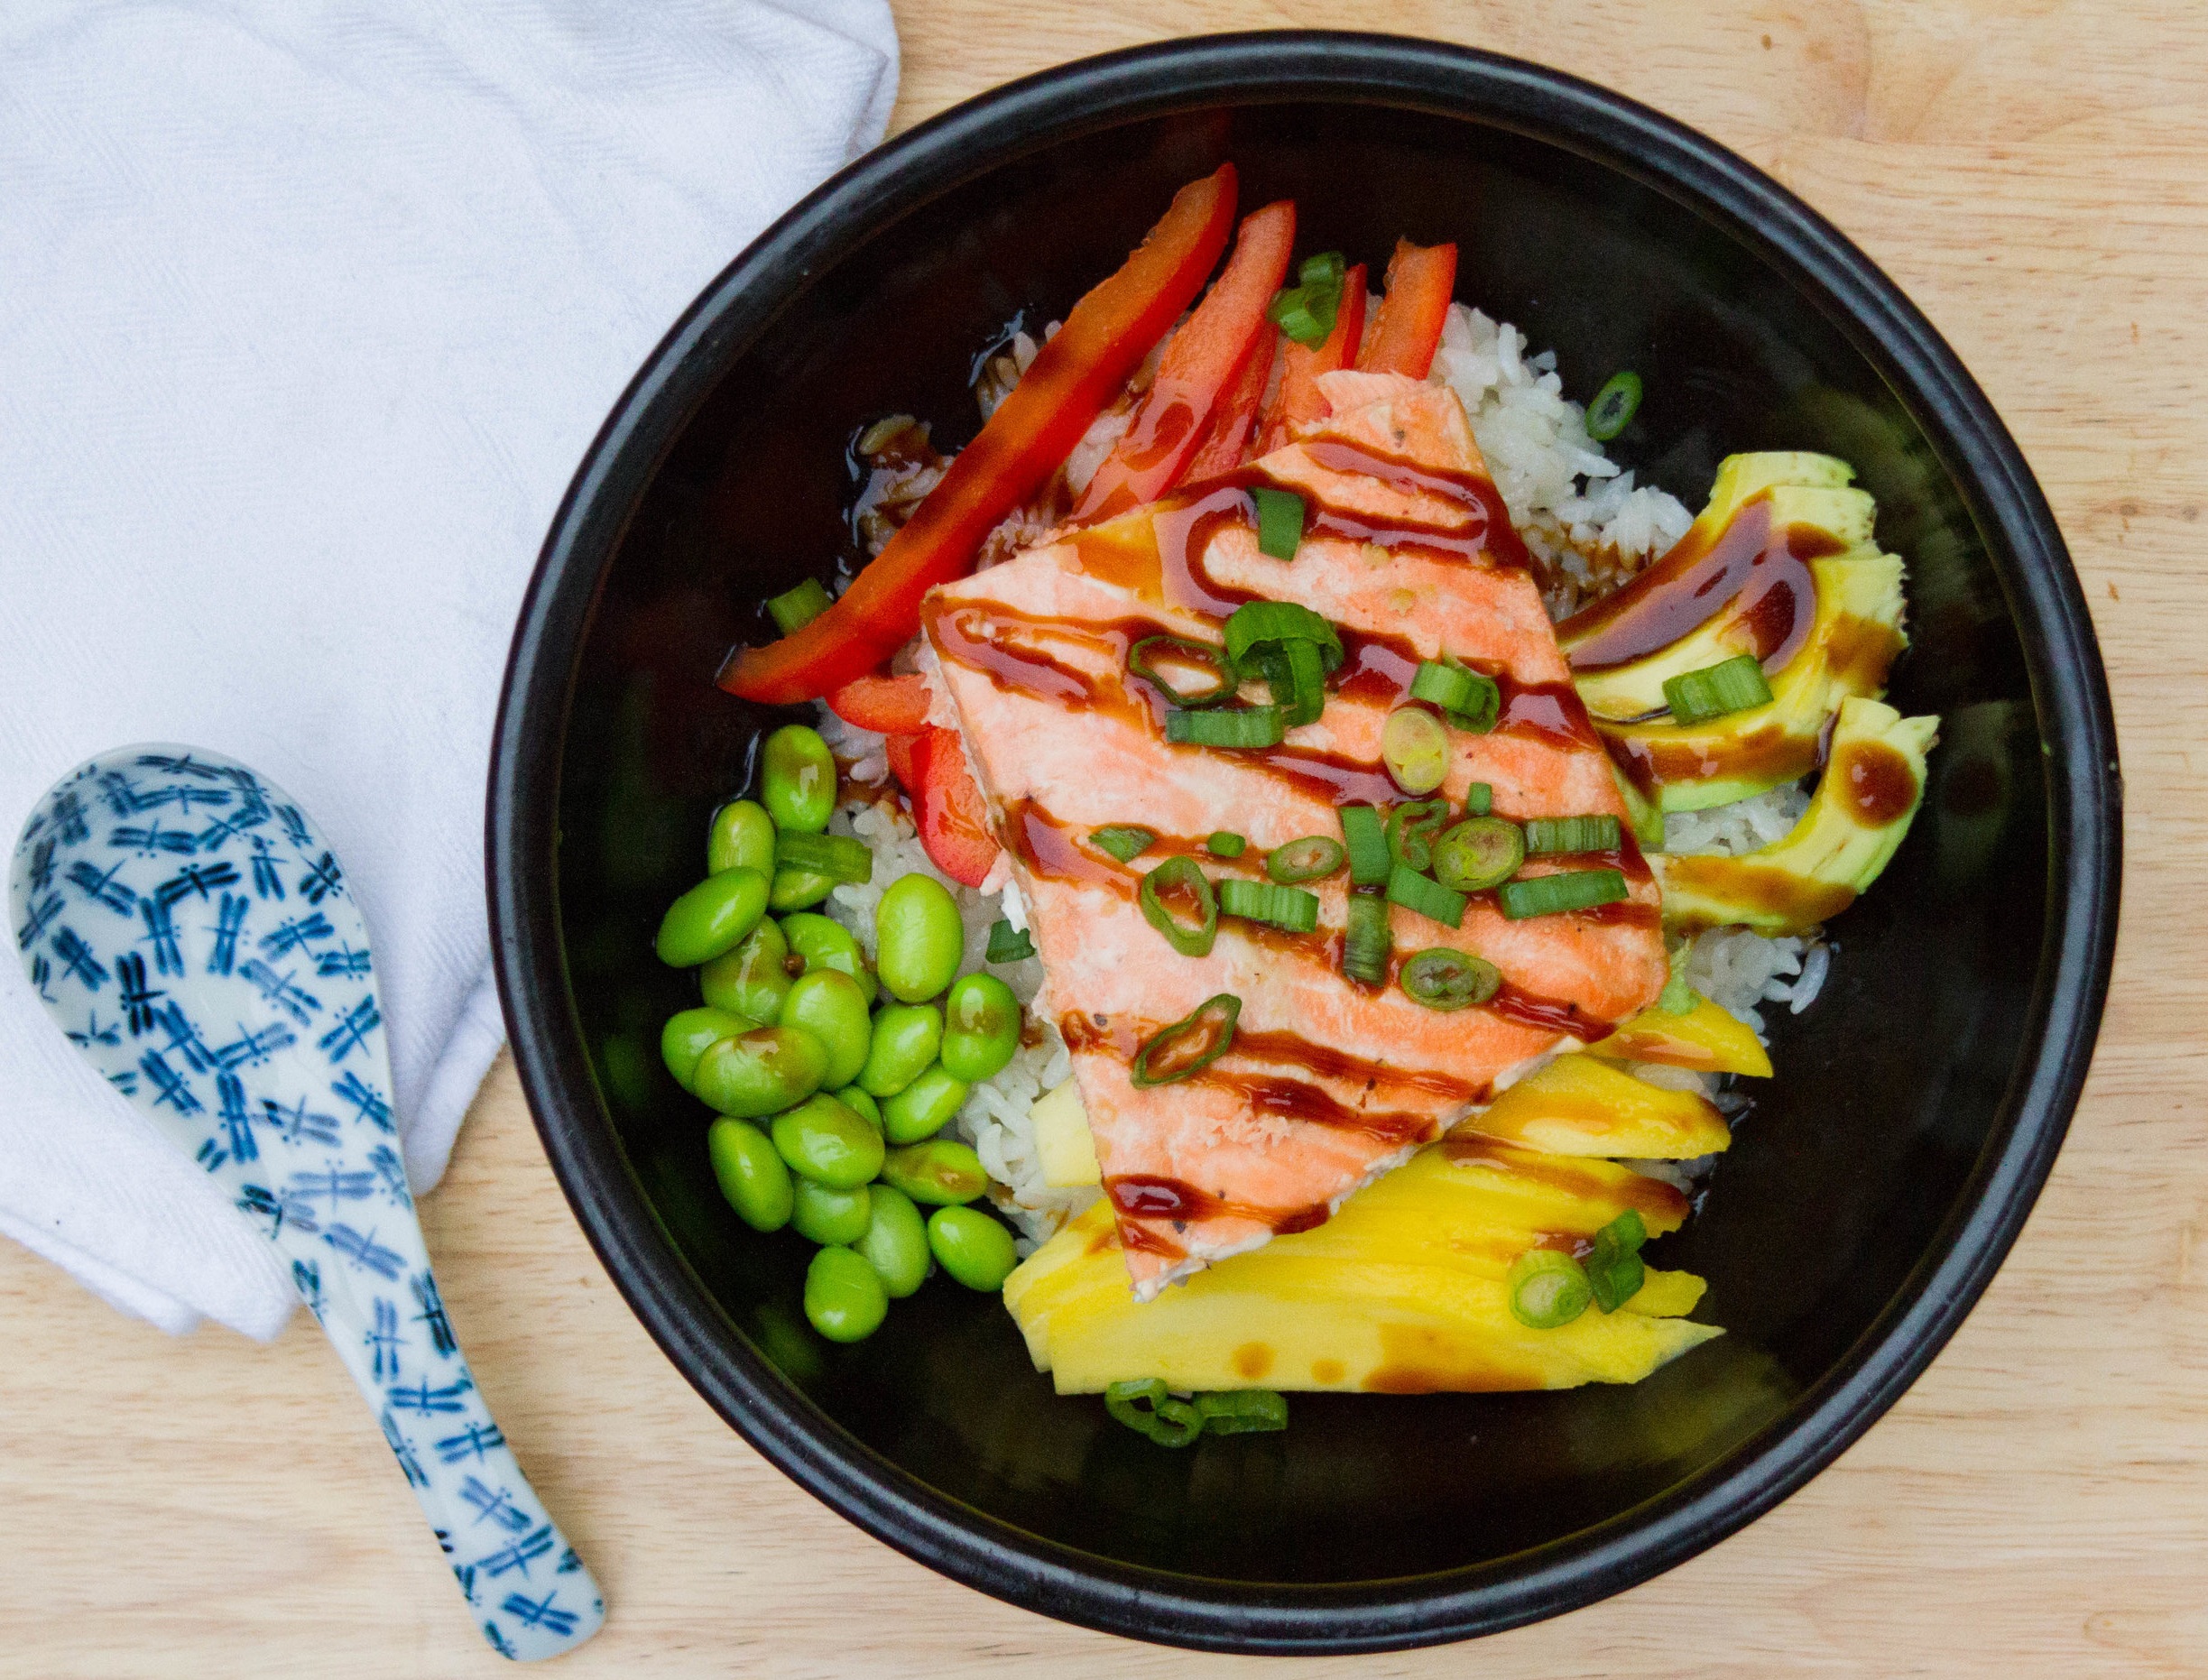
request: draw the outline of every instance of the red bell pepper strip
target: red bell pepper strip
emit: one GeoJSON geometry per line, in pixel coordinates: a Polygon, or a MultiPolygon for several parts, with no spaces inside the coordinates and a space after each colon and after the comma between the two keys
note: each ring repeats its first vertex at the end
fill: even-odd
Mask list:
{"type": "Polygon", "coordinates": [[[989,826],[985,802],[968,769],[963,748],[955,731],[933,726],[914,739],[910,762],[919,784],[910,789],[919,835],[928,856],[946,874],[969,887],[979,888],[994,863],[1000,848],[989,826]]]}
{"type": "Polygon", "coordinates": [[[1440,340],[1454,290],[1458,250],[1453,243],[1421,248],[1400,238],[1386,273],[1385,291],[1373,329],[1357,359],[1360,371],[1397,374],[1425,379],[1440,340]]]}
{"type": "Polygon", "coordinates": [[[1344,272],[1334,330],[1319,346],[1308,346],[1288,340],[1282,351],[1282,374],[1273,402],[1267,410],[1256,451],[1261,457],[1294,440],[1294,429],[1326,419],[1331,408],[1316,384],[1318,374],[1347,369],[1353,365],[1363,331],[1368,294],[1366,267],[1358,263],[1344,272]]]}
{"type": "Polygon", "coordinates": [[[1259,334],[1234,383],[1213,418],[1205,440],[1178,482],[1199,482],[1230,472],[1243,463],[1254,435],[1279,344],[1287,341],[1278,332],[1259,334]]]}
{"type": "Polygon", "coordinates": [[[916,747],[924,734],[923,731],[911,734],[892,734],[886,737],[884,749],[890,770],[899,784],[910,794],[916,794],[920,783],[915,759],[916,747]]]}
{"type": "Polygon", "coordinates": [[[1042,485],[1202,286],[1224,250],[1233,223],[1237,174],[1228,163],[1211,176],[1185,187],[1122,268],[1080,299],[1014,389],[901,528],[839,600],[799,631],[764,647],[736,649],[716,679],[727,692],[763,703],[790,703],[818,697],[876,669],[918,632],[920,601],[929,588],[966,573],[987,533],[1042,485]]]}
{"type": "Polygon", "coordinates": [[[923,678],[917,675],[890,677],[869,675],[855,678],[829,693],[825,699],[834,715],[855,726],[889,735],[914,734],[927,727],[930,699],[923,678]]]}
{"type": "Polygon", "coordinates": [[[1075,524],[1095,523],[1160,497],[1178,480],[1204,441],[1214,413],[1263,335],[1276,332],[1265,312],[1286,276],[1294,242],[1294,202],[1281,199],[1253,213],[1242,223],[1233,255],[1209,292],[1169,342],[1155,377],[1124,435],[1091,480],[1071,516],[1075,524]]]}

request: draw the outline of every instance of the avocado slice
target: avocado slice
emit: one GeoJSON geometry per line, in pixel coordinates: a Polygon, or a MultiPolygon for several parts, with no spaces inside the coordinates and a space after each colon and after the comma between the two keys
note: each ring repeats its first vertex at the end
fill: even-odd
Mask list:
{"type": "Polygon", "coordinates": [[[1927,752],[1935,737],[1937,716],[1906,717],[1882,702],[1852,696],[1841,703],[1825,771],[1806,811],[1786,838],[1742,855],[1652,856],[1667,926],[1686,930],[1740,924],[1769,937],[1798,934],[1845,909],[1884,869],[1907,833],[1922,798],[1927,752]]]}

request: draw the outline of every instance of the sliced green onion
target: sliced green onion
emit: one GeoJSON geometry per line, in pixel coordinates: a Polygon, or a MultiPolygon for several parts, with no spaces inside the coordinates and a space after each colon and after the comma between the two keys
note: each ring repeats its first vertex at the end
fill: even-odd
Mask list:
{"type": "Polygon", "coordinates": [[[1144,1043],[1134,1058],[1131,1073],[1132,1083],[1139,1087],[1150,1087],[1183,1080],[1220,1057],[1232,1045],[1242,1001],[1231,992],[1211,997],[1185,1019],[1163,1029],[1144,1043]]]}
{"type": "Polygon", "coordinates": [[[1347,264],[1344,255],[1336,250],[1314,254],[1303,259],[1299,265],[1298,279],[1305,286],[1322,285],[1340,286],[1345,276],[1347,264]]]}
{"type": "Polygon", "coordinates": [[[1222,647],[1178,636],[1162,634],[1143,638],[1129,649],[1127,670],[1154,685],[1173,706],[1190,708],[1208,707],[1232,697],[1239,685],[1239,674],[1222,647]],[[1160,672],[1157,662],[1161,659],[1203,667],[1213,678],[1213,687],[1191,692],[1178,688],[1160,672]]]}
{"type": "Polygon", "coordinates": [[[1168,940],[1180,955],[1199,957],[1209,955],[1216,937],[1217,903],[1211,883],[1191,857],[1175,855],[1144,875],[1137,895],[1142,914],[1168,940]],[[1202,919],[1194,928],[1176,918],[1159,895],[1165,891],[1185,891],[1194,894],[1202,919]]]}
{"type": "Polygon", "coordinates": [[[1630,897],[1622,873],[1613,868],[1566,872],[1506,882],[1497,889],[1499,907],[1507,919],[1520,920],[1544,915],[1577,910],[1625,900],[1630,897]]]}
{"type": "Polygon", "coordinates": [[[791,635],[828,609],[831,599],[823,585],[817,579],[808,577],[789,591],[769,599],[765,606],[782,635],[791,635]]]}
{"type": "Polygon", "coordinates": [[[1161,1446],[1181,1448],[1193,1443],[1204,1430],[1206,1421],[1192,1403],[1172,1398],[1162,1379],[1116,1381],[1106,1388],[1104,1397],[1110,1417],[1161,1446]]]}
{"type": "Polygon", "coordinates": [[[1261,487],[1251,490],[1257,515],[1258,543],[1261,552],[1278,559],[1292,562],[1297,557],[1306,522],[1306,504],[1303,497],[1294,492],[1261,487]]]}
{"type": "Polygon", "coordinates": [[[1206,848],[1214,855],[1224,858],[1239,857],[1246,851],[1248,843],[1244,836],[1230,831],[1216,831],[1206,836],[1206,848]]]}
{"type": "Polygon", "coordinates": [[[1147,827],[1135,825],[1112,825],[1092,831],[1088,839],[1098,848],[1122,863],[1129,863],[1149,849],[1159,838],[1154,831],[1147,827]]]}
{"type": "Polygon", "coordinates": [[[1369,891],[1354,891],[1348,900],[1343,970],[1346,978],[1372,984],[1384,984],[1392,946],[1387,904],[1381,895],[1369,891]]]}
{"type": "Polygon", "coordinates": [[[1486,817],[1492,813],[1493,791],[1492,784],[1483,781],[1474,781],[1467,789],[1465,799],[1465,811],[1469,817],[1486,817]]]}
{"type": "Polygon", "coordinates": [[[1208,1433],[1215,1435],[1273,1432],[1288,1427],[1288,1404],[1284,1396],[1272,1390],[1251,1389],[1196,1394],[1192,1401],[1208,1433]]]}
{"type": "Polygon", "coordinates": [[[1468,893],[1498,886],[1514,875],[1524,860],[1526,845],[1517,825],[1492,817],[1470,817],[1448,829],[1435,845],[1432,863],[1433,873],[1444,885],[1468,893]]]}
{"type": "Polygon", "coordinates": [[[852,836],[781,830],[776,833],[774,853],[776,867],[825,876],[838,883],[861,883],[871,880],[873,854],[864,843],[852,836]]]}
{"type": "Polygon", "coordinates": [[[1235,878],[1220,882],[1217,890],[1220,914],[1272,925],[1294,933],[1307,933],[1316,929],[1320,902],[1315,894],[1289,886],[1235,878]]]}
{"type": "Polygon", "coordinates": [[[1384,887],[1393,859],[1377,808],[1363,804],[1349,804],[1339,808],[1353,887],[1384,887]]]}
{"type": "Polygon", "coordinates": [[[1280,707],[1269,705],[1214,711],[1169,710],[1166,719],[1166,738],[1169,743],[1236,749],[1262,748],[1279,744],[1284,734],[1280,707]]]}
{"type": "Polygon", "coordinates": [[[1562,817],[1529,818],[1524,825],[1525,851],[1528,855],[1550,855],[1615,851],[1621,846],[1621,826],[1617,817],[1610,815],[1584,815],[1562,817]]]}
{"type": "Polygon", "coordinates": [[[985,958],[990,964],[1005,964],[1032,957],[1037,954],[1029,931],[1014,928],[1009,920],[1001,919],[991,925],[985,958]]]}
{"type": "Polygon", "coordinates": [[[1493,678],[1453,664],[1429,660],[1421,662],[1409,689],[1409,698],[1429,703],[1440,708],[1453,725],[1470,733],[1491,733],[1500,715],[1500,690],[1493,678]]]}
{"type": "Polygon", "coordinates": [[[1386,891],[1387,900],[1455,928],[1460,925],[1467,902],[1465,895],[1444,886],[1399,863],[1390,872],[1386,891]]]}
{"type": "Polygon", "coordinates": [[[1278,644],[1296,641],[1310,642],[1321,649],[1323,670],[1330,672],[1341,666],[1345,655],[1337,632],[1330,623],[1316,611],[1294,603],[1263,600],[1244,603],[1229,616],[1224,626],[1224,641],[1229,657],[1239,665],[1278,644]]]}
{"type": "Polygon", "coordinates": [[[1773,697],[1759,660],[1753,654],[1741,654],[1710,667],[1673,677],[1663,683],[1663,691],[1675,720],[1684,724],[1697,724],[1770,702],[1773,697]]]}
{"type": "Polygon", "coordinates": [[[1414,801],[1397,806],[1389,816],[1386,831],[1391,863],[1400,863],[1418,872],[1425,872],[1432,863],[1432,836],[1446,824],[1450,812],[1446,799],[1414,801]]]}
{"type": "Polygon", "coordinates": [[[1325,703],[1323,654],[1321,649],[1310,642],[1290,641],[1262,657],[1266,673],[1276,703],[1281,707],[1283,727],[1292,727],[1317,721],[1325,703]]]}
{"type": "Polygon", "coordinates": [[[1616,1311],[1640,1291],[1645,1281],[1646,1268],[1638,1252],[1647,1239],[1646,1224],[1638,1211],[1629,1208],[1596,1232],[1584,1269],[1595,1304],[1605,1315],[1616,1311]]]}
{"type": "Polygon", "coordinates": [[[1448,739],[1440,721],[1420,706],[1407,706],[1391,712],[1382,728],[1381,757],[1391,779],[1407,793],[1422,796],[1438,788],[1446,778],[1449,757],[1448,739]]]}
{"type": "Polygon", "coordinates": [[[1268,318],[1296,343],[1312,346],[1324,342],[1332,333],[1335,316],[1338,313],[1338,301],[1322,316],[1321,304],[1310,289],[1300,286],[1281,291],[1268,308],[1268,318]]]}
{"type": "Polygon", "coordinates": [[[1598,392],[1587,409],[1584,424],[1589,436],[1597,442],[1606,442],[1617,437],[1631,420],[1643,397],[1643,383],[1639,375],[1628,369],[1613,374],[1598,392]]]}
{"type": "Polygon", "coordinates": [[[1330,875],[1342,866],[1346,854],[1342,845],[1325,835],[1313,835],[1298,838],[1270,851],[1265,861],[1266,872],[1272,880],[1289,885],[1330,875]]]}
{"type": "Polygon", "coordinates": [[[1571,1255],[1552,1249],[1532,1249],[1519,1255],[1508,1274],[1509,1305],[1512,1315],[1528,1327],[1541,1330],[1559,1328],[1581,1317],[1593,1299],[1593,1288],[1584,1269],[1571,1255]]]}
{"type": "Polygon", "coordinates": [[[1407,994],[1425,1007],[1442,1011],[1452,1011],[1489,1001],[1500,989],[1502,975],[1494,965],[1477,955],[1446,946],[1424,949],[1405,961],[1397,982],[1407,994]]]}

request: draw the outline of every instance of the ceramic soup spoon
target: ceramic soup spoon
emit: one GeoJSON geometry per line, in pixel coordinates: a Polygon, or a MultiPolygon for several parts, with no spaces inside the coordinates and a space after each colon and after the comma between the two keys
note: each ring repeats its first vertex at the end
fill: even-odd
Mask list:
{"type": "Polygon", "coordinates": [[[555,1656],[588,1638],[604,1620],[600,1590],[527,1483],[461,1356],[432,1275],[402,1164],[367,932],[338,860],[296,800],[244,765],[200,749],[150,744],[110,752],[78,768],[35,807],[14,852],[10,884],[14,937],[35,992],[101,1075],[206,1170],[273,1242],[368,1405],[434,1530],[484,1636],[502,1655],[524,1661],[555,1656]]]}

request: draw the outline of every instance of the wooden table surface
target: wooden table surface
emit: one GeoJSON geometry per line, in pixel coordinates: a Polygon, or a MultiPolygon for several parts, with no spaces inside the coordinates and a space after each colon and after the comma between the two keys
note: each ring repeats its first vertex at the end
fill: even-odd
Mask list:
{"type": "MultiPolygon", "coordinates": [[[[2021,1242],[1976,1312],[1917,1387],[1832,1470],[1752,1528],[1656,1581],[1588,1610],[1464,1648],[1307,1664],[1298,1674],[1544,1675],[2201,1675],[2208,1672],[2208,560],[2201,552],[2208,482],[2196,431],[2208,338],[2208,12],[2174,1],[1483,0],[1353,10],[1302,0],[908,0],[901,126],[1018,73],[1168,33],[1366,21],[1538,59],[1621,90],[1701,127],[1775,174],[1853,236],[1922,306],[1987,388],[2045,485],[2081,571],[2113,681],[2129,791],[2126,924],[2096,1066],[2068,1143],[2021,1242]]],[[[217,1329],[178,1342],[113,1313],[26,1252],[1,1243],[0,1675],[28,1677],[491,1675],[509,1671],[474,1637],[411,1500],[309,1320],[263,1350],[217,1329]]],[[[657,1351],[603,1273],[549,1172],[509,1066],[501,1062],[423,1215],[455,1320],[535,1482],[606,1586],[612,1619],[563,1675],[1247,1674],[1263,1660],[1196,1657],[1061,1626],[954,1585],[874,1542],[798,1490],[721,1424],[657,1351]]]]}

